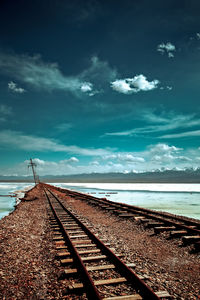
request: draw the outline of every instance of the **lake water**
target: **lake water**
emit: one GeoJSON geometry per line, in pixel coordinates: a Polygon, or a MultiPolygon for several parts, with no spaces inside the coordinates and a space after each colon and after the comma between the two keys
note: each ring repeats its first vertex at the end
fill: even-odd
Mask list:
{"type": "MultiPolygon", "coordinates": [[[[9,214],[14,208],[15,203],[16,205],[16,198],[14,197],[10,197],[7,195],[13,194],[14,192],[22,190],[28,187],[30,187],[30,183],[0,183],[0,219],[9,214]],[[4,195],[3,197],[1,196],[4,195]]],[[[23,197],[23,193],[18,193],[18,198],[23,197]]]]}
{"type": "MultiPolygon", "coordinates": [[[[190,217],[200,219],[200,184],[154,184],[122,183],[124,184],[116,183],[64,183],[50,183],[53,185],[90,194],[96,197],[109,199],[115,201],[157,210],[166,211],[176,214],[190,217]]],[[[7,195],[18,190],[22,190],[25,188],[30,187],[30,183],[0,183],[0,195],[7,195]]],[[[9,214],[14,208],[15,202],[15,198],[11,197],[0,197],[0,218],[1,218],[9,214]]]]}
{"type": "Polygon", "coordinates": [[[54,185],[79,191],[85,193],[91,194],[96,197],[103,198],[105,197],[110,200],[143,207],[161,211],[166,211],[175,214],[200,219],[200,184],[155,184],[146,183],[148,184],[140,183],[142,184],[134,183],[122,183],[124,184],[116,183],[78,183],[74,184],[60,183],[55,183],[54,185]]]}

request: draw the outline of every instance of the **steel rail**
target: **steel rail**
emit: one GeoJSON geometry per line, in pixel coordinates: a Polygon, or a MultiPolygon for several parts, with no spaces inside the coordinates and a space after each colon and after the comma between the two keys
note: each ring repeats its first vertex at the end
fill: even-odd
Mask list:
{"type": "MultiPolygon", "coordinates": [[[[61,206],[79,225],[88,235],[101,249],[111,260],[116,266],[117,268],[121,273],[127,280],[127,281],[131,283],[132,282],[137,285],[138,288],[142,297],[147,300],[160,299],[148,285],[142,280],[138,277],[136,273],[127,266],[120,258],[115,255],[113,251],[108,248],[104,243],[85,226],[78,218],[71,213],[63,203],[59,200],[57,196],[53,194],[51,190],[48,190],[55,199],[59,202],[61,206]]],[[[71,241],[71,243],[74,249],[74,253],[78,254],[74,246],[73,245],[71,241]]],[[[66,231],[63,225],[63,229],[65,233],[66,232],[68,238],[70,239],[66,231]]],[[[83,273],[88,274],[88,271],[83,273]]],[[[81,261],[81,257],[78,255],[80,259],[81,261]]],[[[94,300],[94,297],[90,299],[94,300]]],[[[102,299],[104,298],[99,298],[102,299]]]]}
{"type": "MultiPolygon", "coordinates": [[[[174,216],[169,216],[164,213],[160,212],[152,211],[152,210],[126,204],[122,203],[116,203],[116,202],[105,199],[98,198],[89,196],[94,202],[94,198],[98,203],[103,203],[108,205],[112,207],[116,207],[120,208],[125,211],[128,209],[130,213],[131,212],[140,214],[144,216],[155,220],[160,221],[169,225],[173,225],[177,227],[178,228],[184,229],[192,233],[200,235],[200,230],[196,228],[191,228],[190,226],[196,226],[200,226],[199,222],[188,221],[190,220],[184,220],[178,217],[174,216]],[[189,226],[178,222],[178,221],[189,224],[191,225],[189,226]],[[169,219],[174,219],[174,221],[168,220],[169,219]]],[[[82,197],[88,199],[88,196],[83,194],[84,196],[82,197]]],[[[79,193],[79,197],[83,196],[80,194],[79,193]]]]}
{"type": "Polygon", "coordinates": [[[138,211],[138,213],[141,211],[145,212],[149,212],[151,214],[162,216],[169,219],[174,219],[178,221],[183,222],[192,226],[195,226],[200,227],[200,223],[198,221],[188,220],[183,220],[181,216],[173,215],[175,216],[168,215],[167,213],[148,209],[137,206],[131,205],[124,203],[119,203],[109,200],[105,198],[98,198],[90,195],[84,194],[78,192],[67,190],[66,190],[67,191],[66,193],[73,197],[75,196],[82,197],[89,200],[90,198],[93,202],[94,201],[105,203],[111,206],[111,205],[121,207],[126,207],[132,209],[134,209],[138,211]]]}
{"type": "Polygon", "coordinates": [[[95,286],[93,281],[84,264],[78,252],[72,242],[69,235],[57,213],[45,189],[44,190],[44,191],[55,218],[62,232],[64,237],[67,241],[69,248],[71,251],[73,255],[77,265],[79,268],[81,274],[88,299],[95,300],[93,299],[101,300],[103,299],[100,295],[96,287],[95,286]]]}

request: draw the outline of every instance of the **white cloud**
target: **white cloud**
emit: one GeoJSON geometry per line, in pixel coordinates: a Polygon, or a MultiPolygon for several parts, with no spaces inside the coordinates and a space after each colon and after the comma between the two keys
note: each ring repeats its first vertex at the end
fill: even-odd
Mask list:
{"type": "MultiPolygon", "coordinates": [[[[183,170],[186,168],[197,168],[199,165],[199,149],[193,148],[184,149],[174,145],[170,145],[162,143],[147,146],[145,150],[136,152],[115,152],[100,156],[95,161],[95,157],[92,157],[90,161],[84,162],[84,157],[80,161],[75,156],[65,159],[57,161],[53,161],[43,160],[38,157],[32,160],[37,164],[37,173],[40,175],[49,174],[60,175],[64,174],[68,175],[72,174],[91,173],[93,172],[98,173],[117,172],[130,173],[130,172],[139,173],[149,171],[161,170],[161,171],[174,169],[179,170],[183,170]]],[[[4,174],[12,174],[16,173],[25,175],[27,172],[27,165],[29,162],[28,160],[18,165],[9,170],[5,170],[4,174]]],[[[31,175],[30,170],[29,173],[31,175]]]]}
{"type": "Polygon", "coordinates": [[[85,93],[90,96],[93,96],[101,92],[97,90],[94,90],[93,85],[92,83],[88,82],[84,82],[81,87],[81,91],[84,93],[85,93]]]}
{"type": "Polygon", "coordinates": [[[172,87],[170,86],[165,87],[169,90],[172,90],[172,87]]]}
{"type": "Polygon", "coordinates": [[[117,80],[111,83],[111,86],[115,91],[126,94],[131,93],[132,93],[132,90],[129,84],[126,79],[119,79],[121,80],[117,80]]]}
{"type": "Polygon", "coordinates": [[[149,160],[153,162],[164,163],[170,162],[174,161],[177,157],[177,154],[184,149],[180,148],[175,147],[177,146],[170,146],[166,144],[162,143],[158,143],[160,144],[152,145],[148,146],[147,151],[147,156],[149,156],[149,160]]]}
{"type": "Polygon", "coordinates": [[[112,82],[111,83],[111,87],[116,91],[121,93],[128,94],[136,93],[142,91],[149,91],[157,88],[159,83],[160,82],[156,79],[150,82],[147,79],[144,75],[140,74],[141,75],[137,75],[132,78],[128,78],[116,80],[112,82]]]}
{"type": "MultiPolygon", "coordinates": [[[[35,163],[37,165],[43,165],[41,166],[45,165],[45,161],[38,158],[34,158],[33,160],[32,158],[33,163],[35,163]]],[[[28,160],[27,160],[24,162],[28,164],[31,162],[28,160]]]]}
{"type": "Polygon", "coordinates": [[[166,144],[162,143],[158,143],[160,144],[148,146],[149,150],[150,151],[147,150],[146,154],[151,162],[157,164],[162,165],[166,167],[168,166],[172,168],[173,168],[178,165],[176,164],[183,166],[181,165],[189,163],[194,162],[194,160],[187,156],[191,156],[190,152],[185,151],[185,155],[181,155],[178,153],[182,152],[183,154],[184,150],[183,148],[179,148],[175,146],[170,146],[166,144]]]}
{"type": "Polygon", "coordinates": [[[10,115],[11,117],[12,113],[12,109],[11,107],[4,104],[0,104],[0,121],[3,122],[7,120],[10,115]]]}
{"type": "Polygon", "coordinates": [[[161,53],[162,54],[167,53],[168,57],[170,58],[174,57],[174,53],[176,50],[175,45],[173,45],[173,44],[169,42],[165,44],[163,43],[162,43],[157,46],[157,51],[161,53]]]}
{"type": "Polygon", "coordinates": [[[85,93],[87,92],[91,92],[93,88],[93,85],[91,83],[85,82],[84,82],[81,87],[81,91],[85,93]]]}
{"type": "Polygon", "coordinates": [[[58,131],[63,132],[67,131],[73,127],[74,126],[70,123],[62,123],[55,126],[55,127],[58,131]]]}
{"type": "Polygon", "coordinates": [[[168,52],[168,56],[169,58],[173,58],[174,56],[175,55],[171,52],[168,52]]]}
{"type": "Polygon", "coordinates": [[[59,162],[66,163],[75,163],[79,162],[79,158],[78,160],[76,157],[71,157],[71,158],[64,160],[63,160],[59,162]]]}
{"type": "MultiPolygon", "coordinates": [[[[140,111],[140,119],[142,118],[146,123],[150,123],[150,125],[148,125],[124,131],[105,133],[104,136],[132,136],[134,135],[139,136],[143,136],[147,134],[154,133],[158,133],[171,130],[186,128],[191,128],[196,126],[200,126],[200,119],[194,114],[182,115],[184,114],[176,114],[173,112],[163,113],[159,115],[155,114],[153,111],[149,110],[140,111]]],[[[198,130],[193,132],[189,133],[198,135],[198,130]]],[[[173,137],[181,137],[182,133],[175,136],[173,137]]],[[[163,139],[163,136],[158,137],[163,139]]],[[[164,139],[166,137],[167,139],[166,135],[164,135],[164,139]]]]}
{"type": "MultiPolygon", "coordinates": [[[[57,63],[49,63],[43,61],[40,55],[28,56],[30,55],[19,55],[4,53],[0,52],[0,67],[1,73],[4,73],[30,86],[35,89],[48,91],[59,90],[70,92],[77,96],[85,95],[92,96],[102,91],[110,82],[116,78],[117,72],[114,68],[111,68],[107,62],[99,60],[98,56],[92,56],[89,67],[74,76],[64,75],[57,63]]],[[[9,84],[9,88],[13,91],[20,93],[24,92],[24,89],[17,87],[16,83],[12,81],[9,84]]]]}
{"type": "Polygon", "coordinates": [[[196,36],[197,40],[200,40],[200,33],[196,33],[196,36]]]}
{"type": "Polygon", "coordinates": [[[152,145],[148,146],[149,151],[155,155],[158,154],[160,155],[162,153],[170,153],[175,152],[175,153],[184,149],[180,148],[178,148],[174,146],[170,146],[164,143],[159,143],[155,145],[152,145]]]}
{"type": "Polygon", "coordinates": [[[20,132],[8,130],[4,130],[0,132],[1,147],[6,147],[18,149],[27,151],[54,152],[64,152],[78,154],[88,156],[97,156],[106,155],[110,153],[110,150],[98,148],[83,148],[73,145],[64,145],[53,139],[49,139],[47,138],[30,135],[26,135],[20,132]]]}
{"type": "Polygon", "coordinates": [[[7,116],[12,115],[12,108],[11,107],[4,104],[0,104],[0,114],[7,116]]]}
{"type": "MultiPolygon", "coordinates": [[[[38,158],[33,158],[32,160],[36,165],[36,171],[38,175],[44,175],[48,174],[53,175],[51,174],[57,175],[61,175],[65,174],[72,173],[76,170],[76,167],[73,166],[73,163],[76,163],[80,161],[77,158],[73,157],[72,158],[64,160],[61,160],[57,162],[53,161],[42,160],[38,158]]],[[[27,165],[29,165],[30,160],[26,160],[21,164],[21,168],[23,169],[27,168],[27,165]]]]}
{"type": "Polygon", "coordinates": [[[89,165],[95,166],[99,166],[101,164],[97,161],[93,161],[89,163],[91,164],[89,165]]]}
{"type": "Polygon", "coordinates": [[[139,162],[141,163],[145,162],[144,158],[142,157],[135,156],[131,154],[119,154],[118,157],[119,161],[125,161],[131,163],[135,163],[139,162]]]}
{"type": "Polygon", "coordinates": [[[115,153],[117,154],[112,154],[104,156],[103,159],[106,160],[116,160],[120,162],[135,163],[139,162],[142,163],[145,161],[143,157],[134,156],[133,154],[127,153],[115,153]]]}
{"type": "Polygon", "coordinates": [[[21,88],[22,87],[17,87],[17,84],[12,81],[8,83],[8,87],[10,91],[11,89],[11,91],[16,93],[20,93],[20,94],[25,92],[25,89],[21,88]]]}
{"type": "Polygon", "coordinates": [[[195,130],[193,131],[189,131],[178,133],[174,133],[165,135],[158,137],[161,139],[167,139],[180,138],[189,137],[196,136],[200,136],[200,130],[195,130]]]}
{"type": "Polygon", "coordinates": [[[101,61],[97,56],[93,56],[91,59],[91,63],[90,67],[85,70],[81,73],[80,74],[80,78],[83,80],[88,81],[92,81],[97,87],[97,89],[99,89],[103,87],[109,83],[116,78],[117,74],[117,72],[115,68],[110,67],[110,65],[105,61],[101,61]]]}
{"type": "MultiPolygon", "coordinates": [[[[4,53],[0,53],[0,65],[1,71],[7,74],[24,83],[29,85],[34,88],[40,90],[45,90],[49,91],[58,90],[68,91],[73,93],[78,96],[79,95],[86,92],[82,87],[86,85],[86,84],[92,88],[92,84],[81,79],[79,74],[76,76],[65,76],[61,71],[57,63],[49,63],[43,62],[40,55],[31,56],[25,55],[14,55],[4,53]]],[[[17,87],[16,83],[10,81],[9,85],[9,89],[16,92],[21,93],[26,90],[17,87]]]]}

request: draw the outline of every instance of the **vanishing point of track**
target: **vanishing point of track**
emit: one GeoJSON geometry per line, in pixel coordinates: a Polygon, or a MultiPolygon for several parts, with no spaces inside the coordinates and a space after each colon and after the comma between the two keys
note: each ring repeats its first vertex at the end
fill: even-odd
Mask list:
{"type": "Polygon", "coordinates": [[[44,189],[45,194],[49,203],[51,210],[50,215],[50,219],[54,232],[57,245],[58,255],[62,265],[66,268],[63,275],[74,277],[73,284],[67,287],[67,293],[74,293],[78,291],[86,294],[87,298],[93,300],[99,299],[110,300],[125,300],[154,299],[169,298],[170,296],[166,291],[155,292],[144,282],[145,278],[136,274],[132,269],[131,266],[126,264],[101,240],[70,210],[66,206],[51,190],[44,189]]]}

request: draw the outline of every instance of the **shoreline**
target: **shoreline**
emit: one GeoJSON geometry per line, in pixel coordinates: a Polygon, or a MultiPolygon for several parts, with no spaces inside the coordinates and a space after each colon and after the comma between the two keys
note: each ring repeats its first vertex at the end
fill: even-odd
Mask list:
{"type": "Polygon", "coordinates": [[[8,211],[8,209],[6,215],[4,215],[4,216],[0,218],[0,221],[4,218],[8,216],[14,212],[19,204],[20,204],[21,200],[22,199],[23,199],[25,194],[31,189],[32,189],[32,186],[29,186],[24,188],[21,190],[17,190],[12,192],[8,192],[11,194],[5,195],[0,195],[0,197],[6,197],[15,198],[15,200],[13,201],[15,201],[13,205],[12,210],[8,211]]]}

